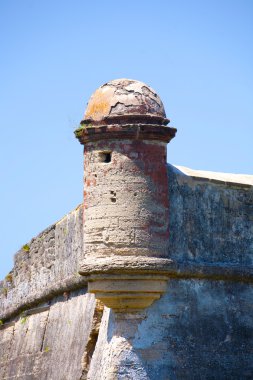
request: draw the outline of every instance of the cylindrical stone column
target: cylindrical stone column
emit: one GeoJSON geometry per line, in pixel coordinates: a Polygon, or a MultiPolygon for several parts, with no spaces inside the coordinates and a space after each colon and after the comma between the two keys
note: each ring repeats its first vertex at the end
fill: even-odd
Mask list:
{"type": "Polygon", "coordinates": [[[162,142],[120,139],[102,140],[86,143],[84,153],[84,165],[85,169],[84,182],[84,241],[86,257],[93,256],[107,257],[112,255],[166,257],[168,237],[168,190],[166,170],[166,144],[162,142]]]}
{"type": "Polygon", "coordinates": [[[118,312],[127,308],[136,309],[143,302],[139,301],[146,297],[149,304],[165,290],[166,280],[166,267],[169,263],[167,255],[169,214],[168,183],[166,165],[166,144],[174,137],[176,130],[165,126],[169,121],[166,117],[163,105],[157,94],[145,84],[137,81],[123,79],[109,82],[98,89],[90,99],[85,115],[80,127],[76,132],[76,136],[84,147],[84,260],[80,267],[80,273],[87,276],[89,281],[89,290],[118,312]],[[139,293],[139,300],[133,300],[133,293],[139,293]]]}

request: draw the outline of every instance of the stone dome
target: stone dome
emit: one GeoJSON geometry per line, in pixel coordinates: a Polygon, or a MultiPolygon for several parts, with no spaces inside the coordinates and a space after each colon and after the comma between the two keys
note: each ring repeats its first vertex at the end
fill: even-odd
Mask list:
{"type": "Polygon", "coordinates": [[[167,124],[169,120],[167,119],[162,101],[155,91],[143,82],[129,79],[117,79],[104,84],[95,91],[89,100],[82,124],[88,124],[90,123],[95,125],[127,123],[167,124]]]}

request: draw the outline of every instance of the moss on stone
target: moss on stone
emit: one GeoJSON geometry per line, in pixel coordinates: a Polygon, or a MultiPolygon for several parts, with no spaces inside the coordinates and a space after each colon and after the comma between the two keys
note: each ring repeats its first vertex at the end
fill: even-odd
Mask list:
{"type": "Polygon", "coordinates": [[[5,280],[10,283],[12,283],[13,279],[12,274],[10,273],[6,275],[5,280]]]}
{"type": "Polygon", "coordinates": [[[27,316],[23,316],[20,321],[22,323],[20,324],[25,324],[27,321],[28,317],[27,316]]]}
{"type": "Polygon", "coordinates": [[[22,248],[24,251],[29,252],[30,250],[30,246],[27,244],[25,244],[22,248]]]}
{"type": "Polygon", "coordinates": [[[84,129],[86,129],[82,126],[81,126],[77,128],[74,132],[76,138],[81,137],[84,129]]]}
{"type": "Polygon", "coordinates": [[[84,125],[80,125],[74,132],[76,138],[78,138],[82,136],[84,130],[94,127],[93,126],[92,124],[86,124],[84,125]]]}

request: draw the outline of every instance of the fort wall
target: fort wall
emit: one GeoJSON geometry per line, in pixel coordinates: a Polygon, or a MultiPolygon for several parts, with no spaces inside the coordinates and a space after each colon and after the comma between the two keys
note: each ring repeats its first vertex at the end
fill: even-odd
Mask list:
{"type": "Polygon", "coordinates": [[[250,379],[253,375],[253,316],[252,312],[253,210],[253,176],[246,177],[222,175],[206,174],[186,170],[168,165],[169,232],[168,243],[168,257],[172,260],[170,277],[165,294],[148,308],[139,313],[115,313],[95,300],[94,295],[87,293],[87,280],[78,274],[78,263],[85,255],[82,232],[83,224],[83,206],[79,207],[26,244],[16,255],[14,268],[1,284],[0,308],[1,312],[0,341],[0,379],[7,379],[133,379],[220,379],[250,379]]]}

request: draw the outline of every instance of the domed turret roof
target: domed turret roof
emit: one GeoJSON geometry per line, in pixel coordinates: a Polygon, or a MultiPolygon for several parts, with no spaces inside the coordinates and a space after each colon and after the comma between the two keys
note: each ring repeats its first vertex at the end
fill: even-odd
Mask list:
{"type": "Polygon", "coordinates": [[[154,90],[144,83],[139,81],[127,79],[118,79],[109,82],[101,86],[94,92],[89,101],[87,107],[82,123],[101,124],[99,125],[106,124],[130,122],[167,124],[168,120],[166,116],[163,104],[160,98],[154,90]]]}

